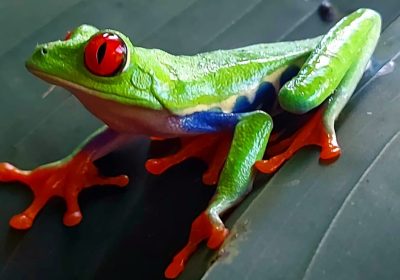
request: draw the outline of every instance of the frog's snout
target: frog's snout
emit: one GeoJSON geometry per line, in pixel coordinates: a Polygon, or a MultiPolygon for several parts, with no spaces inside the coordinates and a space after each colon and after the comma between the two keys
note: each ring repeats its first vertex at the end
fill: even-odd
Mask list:
{"type": "Polygon", "coordinates": [[[49,50],[49,46],[46,44],[40,44],[42,45],[37,45],[32,55],[28,59],[25,64],[28,69],[37,68],[41,69],[39,68],[45,67],[46,63],[47,63],[50,51],[49,50]]]}

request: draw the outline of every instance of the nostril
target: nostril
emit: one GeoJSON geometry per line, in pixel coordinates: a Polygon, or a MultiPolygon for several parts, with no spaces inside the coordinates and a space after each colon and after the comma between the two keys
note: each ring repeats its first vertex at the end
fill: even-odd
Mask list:
{"type": "Polygon", "coordinates": [[[41,50],[40,49],[42,55],[46,55],[48,51],[46,47],[42,47],[41,50]]]}

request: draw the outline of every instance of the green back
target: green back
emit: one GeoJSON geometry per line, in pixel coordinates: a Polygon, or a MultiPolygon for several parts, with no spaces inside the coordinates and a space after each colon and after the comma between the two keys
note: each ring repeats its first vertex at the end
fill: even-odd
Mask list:
{"type": "Polygon", "coordinates": [[[299,41],[261,44],[230,50],[219,50],[191,56],[175,56],[160,50],[149,50],[135,47],[135,52],[143,59],[140,64],[143,65],[144,71],[153,74],[155,78],[152,92],[164,107],[177,114],[184,114],[194,106],[199,104],[210,107],[226,100],[230,97],[256,90],[259,84],[269,76],[279,70],[299,61],[303,61],[319,41],[320,37],[299,41]]]}

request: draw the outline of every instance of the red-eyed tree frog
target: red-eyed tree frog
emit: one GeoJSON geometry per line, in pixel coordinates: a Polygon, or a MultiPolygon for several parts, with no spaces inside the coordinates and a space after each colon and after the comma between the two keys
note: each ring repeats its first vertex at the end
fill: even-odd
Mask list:
{"type": "Polygon", "coordinates": [[[111,185],[124,186],[128,184],[128,179],[125,175],[108,178],[100,176],[93,162],[139,136],[146,136],[165,139],[179,137],[183,139],[183,149],[176,154],[162,159],[149,160],[145,166],[151,173],[160,173],[170,166],[189,156],[204,156],[205,150],[212,142],[215,146],[209,169],[203,178],[205,182],[217,184],[216,192],[209,205],[193,222],[188,243],[175,257],[164,273],[167,278],[175,278],[181,273],[188,258],[196,249],[200,242],[205,240],[211,249],[218,249],[228,234],[220,215],[236,204],[250,191],[256,171],[271,173],[301,147],[312,144],[321,146],[320,159],[336,159],[341,154],[334,128],[336,118],[348,101],[367,66],[379,38],[381,26],[381,17],[377,12],[367,9],[359,9],[341,20],[325,35],[311,39],[288,42],[261,44],[229,50],[218,50],[190,56],[177,56],[158,49],[148,49],[137,47],[122,33],[110,29],[103,30],[87,25],[80,26],[74,30],[63,40],[38,45],[26,63],[28,70],[45,81],[66,88],[95,116],[105,123],[104,127],[95,132],[69,156],[59,161],[42,166],[30,171],[21,170],[8,163],[0,163],[0,181],[19,181],[31,187],[35,197],[28,209],[10,219],[10,225],[17,229],[30,229],[37,214],[52,196],[65,197],[67,208],[63,221],[66,226],[78,225],[82,218],[77,199],[81,189],[95,185],[111,185]],[[280,142],[279,152],[267,160],[264,156],[273,126],[273,115],[283,111],[298,114],[311,114],[310,118],[296,133],[280,142]],[[231,139],[231,143],[224,145],[217,144],[231,139]]]}

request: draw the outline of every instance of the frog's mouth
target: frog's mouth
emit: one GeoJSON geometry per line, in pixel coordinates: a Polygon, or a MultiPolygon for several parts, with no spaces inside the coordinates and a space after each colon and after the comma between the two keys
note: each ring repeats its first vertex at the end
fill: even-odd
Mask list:
{"type": "Polygon", "coordinates": [[[52,75],[36,69],[26,64],[26,68],[33,74],[43,80],[51,84],[62,87],[70,91],[71,92],[76,92],[76,91],[87,94],[93,95],[100,98],[107,99],[112,99],[105,94],[101,92],[88,88],[72,82],[52,75]]]}
{"type": "MultiPolygon", "coordinates": [[[[128,97],[120,96],[116,94],[110,94],[106,93],[86,87],[64,79],[47,73],[37,69],[27,63],[26,65],[27,70],[36,76],[45,81],[51,84],[62,87],[74,94],[78,92],[83,94],[87,94],[93,96],[103,99],[117,102],[125,104],[130,104],[135,105],[139,104],[143,107],[149,107],[144,104],[144,100],[132,97],[128,97]]],[[[162,105],[158,101],[154,100],[152,105],[154,105],[148,109],[154,109],[154,107],[162,108],[162,105]]]]}

